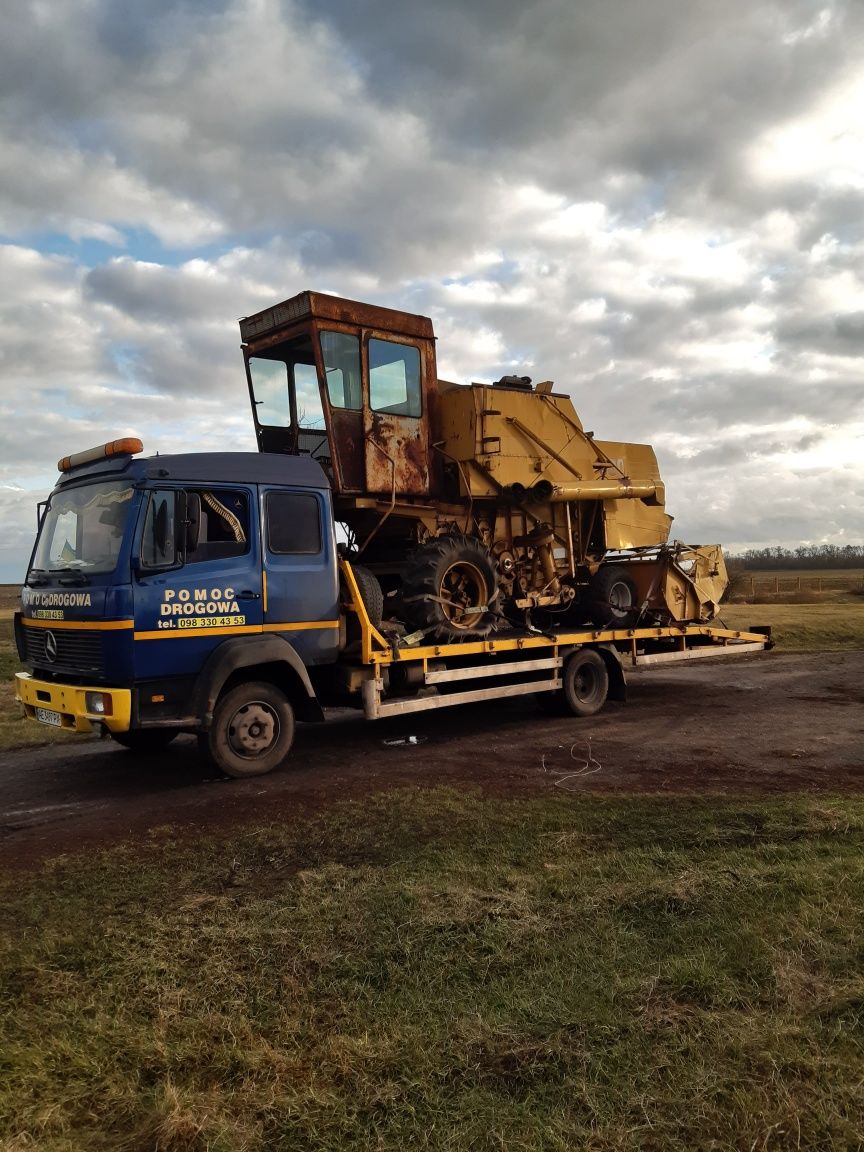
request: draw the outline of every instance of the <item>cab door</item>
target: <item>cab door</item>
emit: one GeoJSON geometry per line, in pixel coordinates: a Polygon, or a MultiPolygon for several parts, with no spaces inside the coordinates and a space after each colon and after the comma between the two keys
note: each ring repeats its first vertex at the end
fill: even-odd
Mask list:
{"type": "Polygon", "coordinates": [[[339,647],[339,589],[334,527],[327,494],[311,489],[279,487],[263,489],[261,498],[264,550],[264,631],[280,633],[292,644],[307,666],[335,662],[339,647]]]}
{"type": "Polygon", "coordinates": [[[427,495],[429,490],[429,445],[428,416],[423,412],[422,364],[420,347],[369,333],[364,338],[368,385],[368,403],[364,409],[365,465],[367,490],[371,493],[389,494],[395,490],[396,495],[427,495]]]}
{"type": "Polygon", "coordinates": [[[237,486],[191,487],[150,491],[143,517],[134,593],[135,617],[135,679],[195,676],[211,651],[228,637],[261,632],[263,620],[263,585],[259,534],[254,528],[255,489],[237,486]]]}

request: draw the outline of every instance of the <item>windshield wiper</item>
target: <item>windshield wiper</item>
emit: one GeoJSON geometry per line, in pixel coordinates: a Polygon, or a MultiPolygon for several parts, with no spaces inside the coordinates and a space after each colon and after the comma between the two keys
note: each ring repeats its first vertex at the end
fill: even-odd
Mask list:
{"type": "Polygon", "coordinates": [[[53,568],[49,571],[53,574],[56,573],[68,573],[65,579],[61,574],[58,579],[58,583],[62,585],[83,585],[91,583],[90,578],[78,569],[66,567],[64,568],[53,568]]]}

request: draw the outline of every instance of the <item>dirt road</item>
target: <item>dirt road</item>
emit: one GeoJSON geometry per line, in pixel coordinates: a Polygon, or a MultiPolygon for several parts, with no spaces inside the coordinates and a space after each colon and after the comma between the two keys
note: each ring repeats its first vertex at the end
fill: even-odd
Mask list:
{"type": "Polygon", "coordinates": [[[628,704],[610,704],[598,717],[581,721],[543,716],[530,699],[459,708],[370,724],[347,712],[325,726],[301,726],[291,761],[277,774],[246,781],[217,780],[201,766],[193,738],[183,737],[158,757],[138,759],[109,741],[84,739],[74,744],[6,752],[0,761],[0,864],[23,867],[49,856],[141,837],[157,826],[219,831],[249,819],[282,820],[346,797],[403,785],[473,787],[497,794],[531,794],[558,787],[576,791],[652,791],[726,794],[864,790],[864,651],[845,653],[764,656],[716,661],[631,675],[628,704]],[[416,735],[418,744],[388,745],[385,741],[416,735]]]}

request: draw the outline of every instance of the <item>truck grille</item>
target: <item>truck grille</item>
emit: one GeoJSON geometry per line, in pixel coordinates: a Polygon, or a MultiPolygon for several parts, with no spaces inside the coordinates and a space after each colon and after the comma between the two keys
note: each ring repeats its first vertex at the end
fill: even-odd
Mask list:
{"type": "Polygon", "coordinates": [[[103,663],[103,635],[100,631],[70,630],[33,628],[24,625],[26,662],[34,666],[53,669],[92,670],[101,670],[103,663]],[[52,660],[47,650],[47,639],[50,633],[56,644],[56,655],[52,660]]]}

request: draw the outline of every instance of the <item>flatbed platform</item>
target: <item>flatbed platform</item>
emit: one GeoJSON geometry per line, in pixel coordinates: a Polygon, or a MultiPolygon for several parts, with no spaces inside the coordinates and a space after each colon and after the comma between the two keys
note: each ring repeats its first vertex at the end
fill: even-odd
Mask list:
{"type": "Polygon", "coordinates": [[[770,629],[762,627],[747,631],[716,625],[687,623],[633,628],[583,628],[554,631],[517,630],[458,643],[406,644],[398,638],[390,640],[371,623],[349,564],[343,561],[342,568],[351,601],[345,606],[359,617],[361,635],[359,663],[368,673],[360,686],[364,712],[368,719],[436,709],[482,700],[532,694],[559,693],[575,715],[591,715],[602,707],[607,697],[626,698],[625,667],[649,666],[715,657],[735,657],[762,652],[771,647],[770,629]],[[395,699],[391,698],[391,677],[403,668],[410,671],[395,699]],[[583,692],[574,682],[580,674],[592,682],[583,692]],[[417,696],[423,688],[437,688],[437,695],[417,696]],[[461,683],[481,682],[482,686],[456,690],[461,683]]]}

